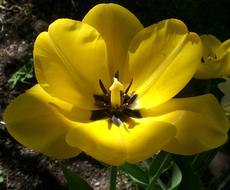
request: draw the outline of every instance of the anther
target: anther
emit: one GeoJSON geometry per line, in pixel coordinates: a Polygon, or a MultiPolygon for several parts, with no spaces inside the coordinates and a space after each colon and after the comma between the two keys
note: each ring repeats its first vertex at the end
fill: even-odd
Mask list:
{"type": "Polygon", "coordinates": [[[132,95],[128,101],[127,100],[128,105],[132,104],[136,99],[137,98],[137,94],[133,94],[135,95],[132,95]]]}
{"type": "Polygon", "coordinates": [[[115,76],[115,79],[116,77],[119,81],[119,71],[117,71],[114,76],[115,76]]]}
{"type": "Polygon", "coordinates": [[[205,62],[203,56],[201,59],[202,64],[203,63],[205,62]]]}
{"type": "Polygon", "coordinates": [[[105,87],[101,80],[102,79],[99,79],[99,83],[100,87],[105,95],[109,93],[108,92],[105,87]]]}
{"type": "Polygon", "coordinates": [[[133,79],[132,79],[129,84],[125,91],[125,94],[127,94],[133,82],[133,79]]]}

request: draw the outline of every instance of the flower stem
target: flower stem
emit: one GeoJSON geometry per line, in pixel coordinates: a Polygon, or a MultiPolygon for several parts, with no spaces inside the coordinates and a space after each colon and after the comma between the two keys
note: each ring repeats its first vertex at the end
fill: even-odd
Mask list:
{"type": "Polygon", "coordinates": [[[116,183],[117,171],[117,167],[115,166],[111,166],[110,175],[110,185],[109,183],[110,187],[109,185],[109,190],[116,190],[116,183]]]}

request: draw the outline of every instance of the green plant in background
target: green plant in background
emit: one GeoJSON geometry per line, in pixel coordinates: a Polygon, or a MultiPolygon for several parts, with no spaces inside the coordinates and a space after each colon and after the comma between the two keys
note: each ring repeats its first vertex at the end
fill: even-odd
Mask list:
{"type": "Polygon", "coordinates": [[[2,169],[0,167],[0,183],[3,183],[4,182],[4,178],[2,169]]]}
{"type": "Polygon", "coordinates": [[[33,64],[33,60],[31,58],[27,60],[22,64],[22,66],[18,68],[16,72],[12,74],[8,81],[10,88],[13,89],[22,83],[26,84],[30,84],[29,80],[33,78],[34,76],[33,64]]]}
{"type": "MultiPolygon", "coordinates": [[[[130,179],[136,184],[137,184],[140,190],[204,190],[226,190],[225,187],[230,181],[230,169],[229,169],[217,178],[213,179],[209,179],[204,182],[203,183],[202,178],[207,178],[207,176],[211,174],[208,171],[209,165],[215,155],[216,155],[217,149],[209,151],[193,156],[181,156],[172,154],[162,151],[147,160],[143,161],[138,164],[125,164],[116,168],[113,167],[111,171],[122,171],[129,175],[130,179]]],[[[62,169],[69,186],[69,190],[75,190],[79,189],[88,190],[94,190],[91,186],[74,172],[68,169],[62,164],[62,169]]],[[[110,175],[110,184],[116,184],[116,175],[110,175]]],[[[111,190],[115,190],[115,185],[109,188],[111,190]]]]}
{"type": "Polygon", "coordinates": [[[221,104],[222,106],[226,112],[226,114],[230,119],[230,78],[225,78],[226,81],[221,83],[220,82],[218,86],[219,88],[224,94],[223,99],[222,97],[221,104]]]}

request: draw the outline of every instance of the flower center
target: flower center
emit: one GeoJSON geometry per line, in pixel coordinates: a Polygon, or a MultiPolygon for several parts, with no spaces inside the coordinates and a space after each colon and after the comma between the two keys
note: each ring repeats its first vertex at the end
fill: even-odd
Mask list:
{"type": "Polygon", "coordinates": [[[132,84],[132,79],[131,81],[126,89],[124,91],[124,85],[119,81],[119,77],[115,75],[114,80],[112,84],[109,88],[109,90],[108,91],[101,80],[99,80],[99,84],[102,90],[103,94],[99,95],[94,95],[95,103],[95,105],[99,108],[98,110],[94,110],[92,111],[91,120],[97,120],[105,118],[109,118],[109,122],[111,122],[118,126],[120,126],[123,122],[127,122],[131,120],[133,119],[131,118],[141,118],[141,114],[138,110],[132,109],[135,103],[137,96],[134,92],[130,93],[129,94],[129,90],[132,84]]]}
{"type": "Polygon", "coordinates": [[[217,59],[217,55],[215,54],[209,54],[208,56],[204,58],[204,57],[201,58],[201,62],[204,63],[207,61],[213,61],[217,59]]]}

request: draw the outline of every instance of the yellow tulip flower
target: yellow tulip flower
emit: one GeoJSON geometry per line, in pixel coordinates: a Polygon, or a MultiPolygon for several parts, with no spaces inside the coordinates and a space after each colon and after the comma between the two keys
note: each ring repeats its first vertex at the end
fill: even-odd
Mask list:
{"type": "Polygon", "coordinates": [[[201,62],[195,75],[195,78],[202,79],[218,78],[230,76],[230,39],[225,41],[222,44],[215,36],[211,35],[201,35],[200,37],[202,41],[203,47],[203,55],[201,59],[201,62]]]}
{"type": "Polygon", "coordinates": [[[90,10],[81,22],[68,19],[58,19],[49,26],[48,32],[43,32],[37,37],[34,47],[34,62],[36,77],[39,83],[18,97],[9,105],[4,113],[4,118],[9,132],[14,138],[27,147],[37,150],[49,156],[62,159],[76,156],[82,151],[98,160],[113,165],[120,165],[126,162],[135,163],[150,157],[160,150],[186,155],[193,154],[220,146],[226,141],[229,124],[223,112],[216,99],[210,94],[197,97],[178,99],[172,99],[189,81],[196,71],[201,58],[202,46],[199,36],[192,32],[188,32],[186,25],[178,19],[168,19],[144,28],[137,18],[125,8],[115,4],[99,4],[90,10]]]}

